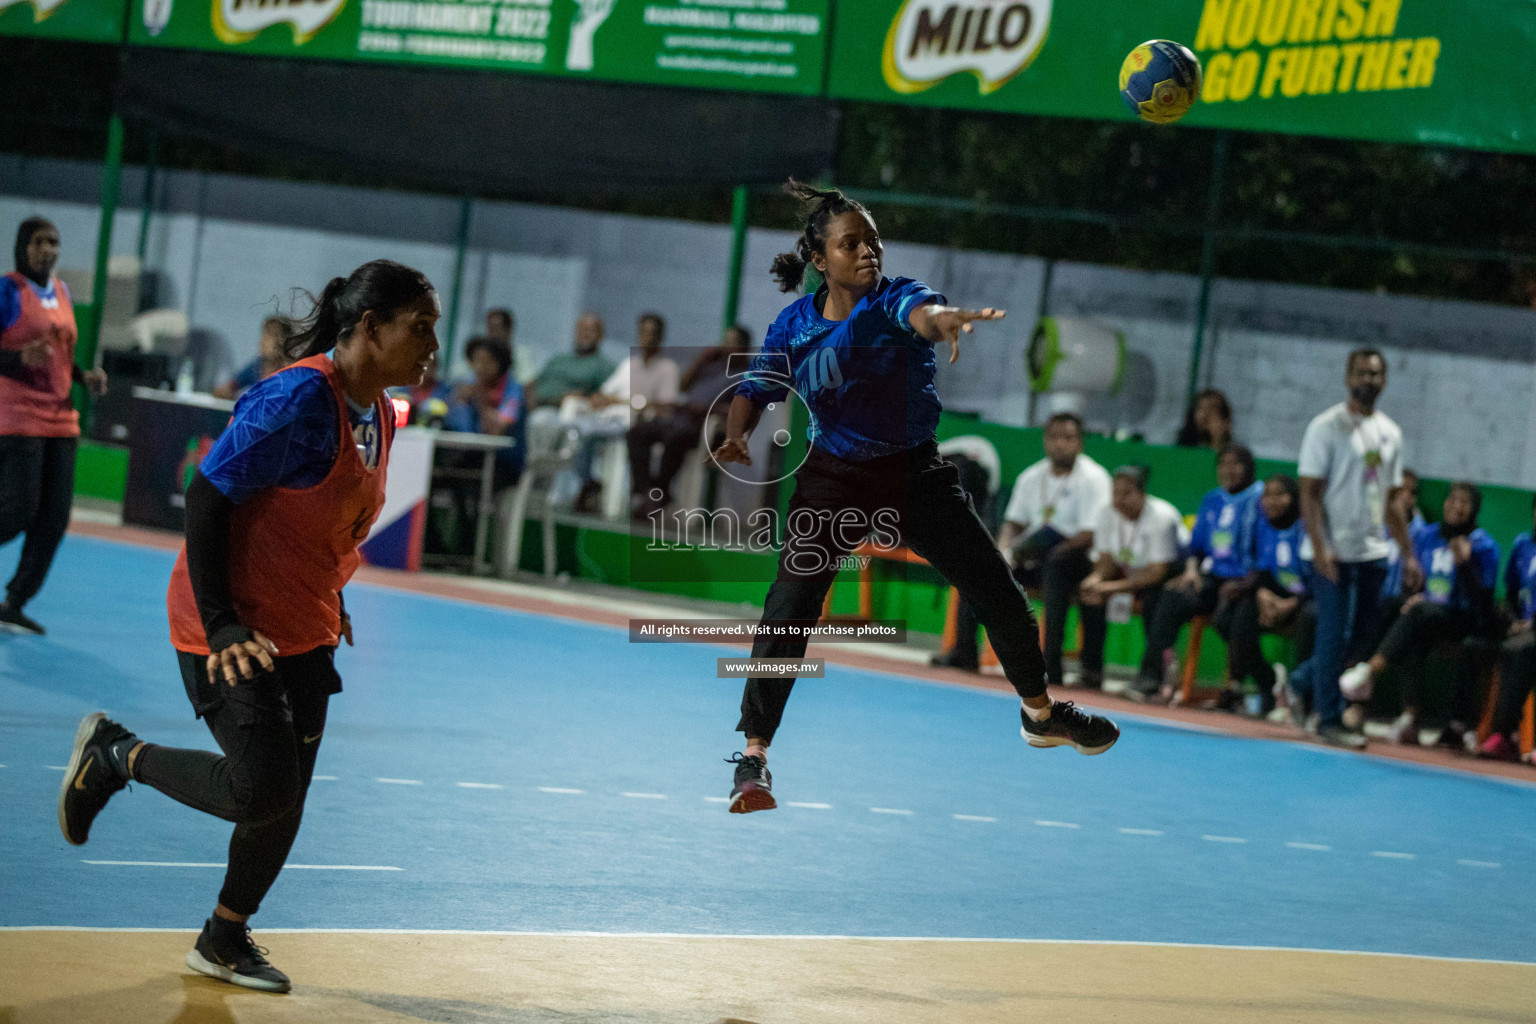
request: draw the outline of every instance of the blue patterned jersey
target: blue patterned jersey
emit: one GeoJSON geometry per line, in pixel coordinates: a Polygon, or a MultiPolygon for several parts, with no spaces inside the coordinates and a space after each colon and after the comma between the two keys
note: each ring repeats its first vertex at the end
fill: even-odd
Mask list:
{"type": "Polygon", "coordinates": [[[1190,555],[1210,561],[1209,571],[1220,579],[1235,579],[1246,575],[1254,566],[1255,521],[1261,517],[1258,502],[1264,486],[1259,482],[1234,494],[1219,487],[1213,489],[1204,496],[1197,514],[1189,546],[1190,555]]]}
{"type": "MultiPolygon", "coordinates": [[[[270,486],[301,489],[318,485],[330,471],[338,455],[339,429],[336,400],[324,373],[308,366],[279,371],[250,387],[237,402],[232,419],[200,464],[200,472],[233,503],[240,505],[270,486]]],[[[360,413],[348,404],[348,413],[357,443],[371,447],[379,444],[373,409],[360,413]]],[[[373,465],[377,458],[377,448],[362,452],[365,465],[373,465]]]]}
{"type": "Polygon", "coordinates": [[[1536,542],[1530,532],[1520,534],[1515,541],[1505,571],[1506,599],[1522,620],[1536,619],[1536,542]]]}
{"type": "Polygon", "coordinates": [[[942,410],[934,383],[936,368],[934,345],[914,334],[909,315],[919,305],[944,299],[919,281],[883,278],[875,290],[859,302],[845,321],[829,321],[818,313],[825,300],[825,289],[801,298],[783,310],[765,336],[764,345],[736,393],[763,405],[784,400],[790,387],[784,369],[786,357],[793,388],[810,409],[809,442],[830,454],[851,461],[863,461],[907,450],[932,439],[942,410]]]}
{"type": "MultiPolygon", "coordinates": [[[[1453,556],[1438,524],[1425,524],[1414,531],[1413,539],[1416,556],[1425,575],[1425,599],[1434,603],[1466,611],[1474,610],[1473,598],[1464,580],[1459,576],[1453,556]]],[[[1498,544],[1480,527],[1467,535],[1471,548],[1471,560],[1476,567],[1476,577],[1483,589],[1492,592],[1497,580],[1500,555],[1498,544]]]]}
{"type": "Polygon", "coordinates": [[[1310,591],[1311,565],[1302,558],[1303,545],[1307,537],[1304,524],[1299,518],[1289,527],[1283,530],[1275,527],[1264,515],[1257,517],[1255,532],[1255,568],[1270,573],[1278,583],[1293,595],[1302,596],[1310,591]]]}

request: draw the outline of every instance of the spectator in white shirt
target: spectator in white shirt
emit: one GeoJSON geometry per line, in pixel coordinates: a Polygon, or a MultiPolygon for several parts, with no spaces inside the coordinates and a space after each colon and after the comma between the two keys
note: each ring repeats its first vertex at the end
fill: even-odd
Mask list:
{"type": "MultiPolygon", "coordinates": [[[[679,373],[676,362],[659,354],[665,334],[665,324],[660,314],[645,312],[637,320],[637,352],[627,356],[587,402],[594,413],[578,421],[579,436],[571,468],[580,486],[575,508],[579,511],[594,512],[601,491],[601,483],[592,478],[592,466],[598,446],[623,436],[635,422],[671,414],[679,398],[679,373]]],[[[632,471],[632,482],[648,485],[649,473],[637,474],[632,471]]]]}
{"type": "MultiPolygon", "coordinates": [[[[1108,622],[1129,623],[1135,600],[1140,599],[1144,624],[1153,617],[1165,583],[1177,565],[1184,537],[1183,519],[1177,509],[1165,500],[1147,494],[1148,469],[1141,466],[1121,466],[1113,472],[1111,504],[1101,512],[1093,536],[1094,568],[1079,588],[1079,602],[1084,634],[1081,662],[1084,679],[1103,679],[1104,648],[1108,622]]],[[[1103,682],[1104,692],[1121,693],[1127,688],[1123,679],[1103,682]]]]}
{"type": "Polygon", "coordinates": [[[1343,724],[1344,702],[1338,681],[1344,666],[1371,653],[1364,647],[1374,642],[1379,600],[1388,571],[1388,530],[1401,549],[1404,591],[1414,592],[1423,584],[1423,572],[1415,556],[1396,492],[1404,483],[1402,431],[1397,424],[1374,407],[1388,379],[1385,358],[1373,348],[1352,351],[1346,365],[1347,400],[1318,415],[1307,428],[1299,457],[1302,515],[1314,552],[1314,586],[1317,623],[1313,657],[1290,676],[1292,712],[1300,717],[1308,699],[1317,717],[1319,737],[1330,744],[1355,749],[1365,746],[1364,736],[1343,724]]]}
{"type": "MultiPolygon", "coordinates": [[[[1028,468],[1016,478],[997,543],[1025,589],[1043,589],[1045,632],[1043,649],[1048,685],[1059,686],[1063,683],[1062,657],[1065,617],[1080,584],[1093,568],[1089,555],[1098,518],[1110,502],[1111,483],[1107,470],[1083,452],[1084,428],[1079,416],[1064,412],[1051,416],[1044,428],[1045,457],[1028,468]]],[[[955,647],[934,659],[934,663],[974,671],[978,668],[977,619],[968,605],[961,603],[955,647]]]]}

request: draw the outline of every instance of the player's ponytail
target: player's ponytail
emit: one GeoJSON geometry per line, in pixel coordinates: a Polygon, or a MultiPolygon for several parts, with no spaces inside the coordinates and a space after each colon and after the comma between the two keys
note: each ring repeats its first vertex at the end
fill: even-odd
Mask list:
{"type": "Polygon", "coordinates": [[[834,188],[820,188],[789,178],[784,188],[785,192],[801,201],[806,213],[805,225],[793,251],[778,254],[773,260],[771,272],[783,293],[800,288],[806,266],[811,263],[813,253],[824,253],[826,241],[826,226],[831,217],[850,212],[869,213],[864,205],[834,188]]]}
{"type": "Polygon", "coordinates": [[[419,271],[394,261],[377,260],[363,265],[346,278],[335,277],[325,286],[318,297],[308,296],[312,303],[310,313],[296,324],[284,347],[289,359],[296,360],[330,351],[347,338],[366,312],[372,311],[381,321],[389,322],[400,309],[435,291],[429,280],[419,271]]]}

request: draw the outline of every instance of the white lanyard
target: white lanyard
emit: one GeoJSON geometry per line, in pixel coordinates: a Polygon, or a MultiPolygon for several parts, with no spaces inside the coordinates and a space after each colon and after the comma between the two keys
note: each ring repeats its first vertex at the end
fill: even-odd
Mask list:
{"type": "Polygon", "coordinates": [[[1050,524],[1055,514],[1058,500],[1071,481],[1071,472],[1063,477],[1059,485],[1055,488],[1054,493],[1050,493],[1047,486],[1053,474],[1048,466],[1041,477],[1040,486],[1041,514],[1044,524],[1050,524]]]}
{"type": "MultiPolygon", "coordinates": [[[[1128,540],[1123,534],[1122,527],[1127,521],[1123,516],[1117,516],[1116,530],[1117,546],[1117,557],[1124,555],[1128,567],[1134,556],[1134,545],[1139,534],[1142,523],[1141,519],[1130,522],[1131,529],[1128,540]]],[[[1143,507],[1142,518],[1146,516],[1146,509],[1143,507]]]]}

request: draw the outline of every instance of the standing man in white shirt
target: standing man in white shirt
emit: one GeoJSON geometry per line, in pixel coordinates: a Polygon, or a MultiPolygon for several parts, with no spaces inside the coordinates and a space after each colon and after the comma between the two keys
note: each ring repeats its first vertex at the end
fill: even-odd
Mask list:
{"type": "MultiPolygon", "coordinates": [[[[1165,583],[1176,568],[1185,539],[1182,515],[1169,501],[1146,494],[1149,472],[1145,466],[1122,466],[1113,471],[1111,503],[1099,514],[1093,537],[1094,569],[1079,587],[1079,602],[1084,631],[1081,664],[1085,680],[1103,678],[1104,651],[1108,621],[1124,624],[1131,621],[1135,599],[1141,599],[1143,626],[1152,620],[1165,583]]],[[[1123,693],[1127,687],[1123,679],[1102,685],[1106,693],[1123,693]]]]}
{"type": "Polygon", "coordinates": [[[1387,368],[1383,355],[1374,349],[1358,349],[1348,356],[1345,381],[1349,399],[1316,416],[1306,430],[1299,459],[1302,516],[1314,553],[1317,626],[1313,657],[1291,677],[1293,715],[1301,716],[1308,697],[1317,716],[1319,737],[1335,746],[1358,750],[1366,745],[1363,735],[1345,728],[1339,678],[1353,649],[1371,642],[1388,563],[1387,530],[1400,546],[1405,590],[1417,589],[1423,578],[1395,493],[1404,483],[1402,430],[1375,406],[1386,384],[1387,368]]]}
{"type": "MultiPolygon", "coordinates": [[[[1025,589],[1041,588],[1044,600],[1044,655],[1048,685],[1059,686],[1063,684],[1062,657],[1065,617],[1080,584],[1093,568],[1089,555],[1097,518],[1110,502],[1110,475],[1099,463],[1083,453],[1084,427],[1080,417],[1065,411],[1051,416],[1044,427],[1045,457],[1020,473],[1011,493],[997,543],[1025,589]]],[[[978,666],[975,612],[961,603],[955,647],[935,659],[933,663],[975,671],[978,666]]]]}

